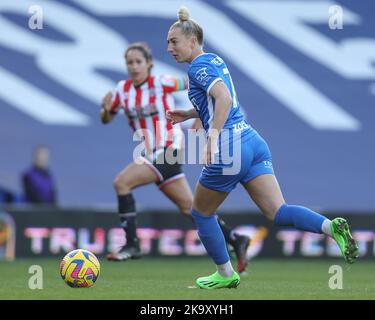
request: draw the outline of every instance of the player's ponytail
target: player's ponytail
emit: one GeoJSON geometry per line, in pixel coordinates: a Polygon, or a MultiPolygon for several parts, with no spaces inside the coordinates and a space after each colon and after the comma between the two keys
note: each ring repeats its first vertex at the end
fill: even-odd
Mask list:
{"type": "Polygon", "coordinates": [[[177,15],[178,19],[171,27],[170,29],[176,28],[180,28],[181,29],[183,34],[187,36],[191,36],[192,35],[196,36],[199,45],[203,45],[203,31],[199,24],[190,18],[189,10],[185,7],[181,7],[179,10],[177,15]]]}

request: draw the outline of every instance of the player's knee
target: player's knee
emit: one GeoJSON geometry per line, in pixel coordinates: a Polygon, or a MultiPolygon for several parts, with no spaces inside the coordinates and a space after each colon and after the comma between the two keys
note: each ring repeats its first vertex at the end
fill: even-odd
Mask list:
{"type": "Polygon", "coordinates": [[[189,200],[181,202],[179,205],[178,204],[181,213],[185,216],[189,216],[191,215],[192,201],[187,201],[189,200]]]}
{"type": "Polygon", "coordinates": [[[274,221],[276,215],[279,209],[283,204],[276,204],[272,206],[271,205],[263,208],[261,208],[262,212],[270,221],[274,221]]]}
{"type": "Polygon", "coordinates": [[[268,219],[271,221],[273,221],[275,216],[275,213],[271,212],[273,211],[266,210],[262,210],[263,213],[266,217],[268,219]]]}
{"type": "Polygon", "coordinates": [[[119,193],[127,193],[131,191],[132,187],[130,181],[124,176],[120,174],[121,175],[116,176],[113,183],[115,190],[119,193]]]}
{"type": "Polygon", "coordinates": [[[184,207],[186,208],[180,208],[181,213],[185,216],[188,217],[192,216],[191,215],[191,206],[190,208],[184,207]]]}

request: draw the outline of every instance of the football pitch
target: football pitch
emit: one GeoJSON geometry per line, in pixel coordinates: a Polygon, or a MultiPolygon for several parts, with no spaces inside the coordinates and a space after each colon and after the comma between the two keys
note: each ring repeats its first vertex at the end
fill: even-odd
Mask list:
{"type": "MultiPolygon", "coordinates": [[[[213,265],[208,259],[202,258],[191,259],[185,258],[146,258],[118,263],[108,262],[101,258],[101,273],[95,285],[90,288],[74,289],[67,286],[59,275],[59,259],[20,259],[14,262],[0,262],[1,281],[0,290],[0,299],[101,299],[120,299],[161,300],[178,299],[191,300],[272,299],[375,299],[375,261],[364,261],[358,260],[355,264],[350,266],[339,260],[292,260],[254,259],[249,266],[248,274],[241,277],[241,285],[236,289],[202,290],[194,287],[194,282],[197,277],[210,274],[214,271],[213,265]],[[34,275],[28,272],[31,265],[38,265],[42,267],[43,273],[43,289],[29,289],[29,279],[34,275]],[[337,270],[329,272],[331,265],[341,266],[342,272],[342,289],[330,289],[329,284],[330,277],[340,275],[337,270]]],[[[338,285],[337,279],[330,282],[338,285]]]]}

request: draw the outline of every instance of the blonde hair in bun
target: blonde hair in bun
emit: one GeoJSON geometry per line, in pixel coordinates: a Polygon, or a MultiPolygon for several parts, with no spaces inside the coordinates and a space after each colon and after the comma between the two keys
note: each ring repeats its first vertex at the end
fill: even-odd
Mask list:
{"type": "Polygon", "coordinates": [[[184,22],[189,20],[190,15],[188,10],[187,7],[184,6],[180,7],[180,8],[178,12],[178,20],[183,23],[184,22]]]}
{"type": "Polygon", "coordinates": [[[190,14],[188,8],[184,6],[182,6],[179,10],[177,15],[178,19],[170,28],[171,29],[176,28],[180,28],[185,36],[190,36],[194,35],[197,39],[199,45],[203,45],[203,31],[199,24],[192,19],[190,19],[190,14]]]}

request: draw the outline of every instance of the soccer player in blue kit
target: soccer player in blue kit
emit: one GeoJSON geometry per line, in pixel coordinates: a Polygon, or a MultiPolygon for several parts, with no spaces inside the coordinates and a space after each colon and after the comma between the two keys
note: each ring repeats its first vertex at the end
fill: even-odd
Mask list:
{"type": "Polygon", "coordinates": [[[336,241],[347,263],[353,263],[358,256],[358,247],[350,232],[347,221],[342,218],[329,219],[305,207],[286,204],[273,170],[271,154],[266,142],[250,125],[243,117],[229,71],[224,61],[217,54],[203,52],[203,30],[195,21],[190,19],[188,9],[183,6],[178,13],[178,20],[170,28],[168,35],[168,51],[179,63],[186,62],[190,64],[188,72],[189,80],[189,98],[195,108],[187,110],[167,111],[167,117],[173,124],[192,118],[200,118],[206,133],[206,142],[203,152],[204,166],[195,190],[192,213],[200,239],[216,265],[217,271],[211,275],[199,278],[195,281],[199,287],[205,289],[232,288],[239,286],[240,278],[231,265],[224,238],[215,214],[216,210],[234,188],[240,182],[264,215],[278,226],[290,226],[305,231],[329,235],[336,241]],[[231,173],[227,161],[228,147],[241,165],[236,169],[233,160],[231,173]],[[236,145],[241,147],[235,152],[236,145]]]}

